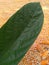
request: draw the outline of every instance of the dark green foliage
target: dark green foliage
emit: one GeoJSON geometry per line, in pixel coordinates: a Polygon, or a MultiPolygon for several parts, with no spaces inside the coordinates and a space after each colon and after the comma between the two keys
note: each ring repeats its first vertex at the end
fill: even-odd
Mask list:
{"type": "Polygon", "coordinates": [[[40,5],[40,3],[30,3],[25,5],[21,8],[21,9],[14,14],[7,22],[0,30],[0,65],[17,65],[22,58],[28,50],[33,43],[37,37],[41,29],[43,22],[44,15],[43,14],[42,9],[40,5]]]}

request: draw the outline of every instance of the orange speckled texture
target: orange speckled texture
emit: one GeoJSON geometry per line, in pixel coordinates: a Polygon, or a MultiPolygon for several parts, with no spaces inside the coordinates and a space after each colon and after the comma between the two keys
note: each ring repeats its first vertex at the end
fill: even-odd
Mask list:
{"type": "Polygon", "coordinates": [[[44,23],[41,31],[39,35],[34,43],[25,55],[23,59],[22,59],[18,65],[49,65],[49,0],[0,0],[0,28],[3,26],[10,17],[12,15],[25,4],[31,2],[40,2],[41,5],[44,13],[44,23]]]}

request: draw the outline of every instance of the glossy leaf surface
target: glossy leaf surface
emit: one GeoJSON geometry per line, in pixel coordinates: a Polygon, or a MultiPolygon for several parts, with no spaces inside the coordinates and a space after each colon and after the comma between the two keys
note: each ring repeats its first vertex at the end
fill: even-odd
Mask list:
{"type": "Polygon", "coordinates": [[[42,9],[40,5],[40,3],[29,3],[25,5],[19,10],[11,17],[10,18],[7,22],[0,30],[0,65],[17,65],[19,62],[23,57],[26,53],[37,37],[41,29],[43,23],[43,19],[44,17],[42,9]]]}

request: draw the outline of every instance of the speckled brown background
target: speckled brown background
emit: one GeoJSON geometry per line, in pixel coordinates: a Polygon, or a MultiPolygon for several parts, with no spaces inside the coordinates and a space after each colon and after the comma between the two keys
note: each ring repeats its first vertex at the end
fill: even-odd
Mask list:
{"type": "Polygon", "coordinates": [[[39,63],[38,65],[49,65],[48,62],[49,62],[49,58],[47,59],[47,57],[49,57],[48,53],[49,53],[49,0],[0,0],[0,29],[6,22],[10,18],[10,16],[12,16],[19,9],[25,4],[30,2],[40,2],[41,5],[44,13],[44,24],[43,24],[43,27],[37,39],[36,39],[36,41],[34,42],[34,45],[31,46],[31,48],[28,51],[25,56],[20,62],[19,65],[37,65],[37,61],[35,61],[36,60],[36,57],[34,57],[34,54],[36,56],[37,55],[38,58],[40,61],[38,61],[39,63]],[[45,59],[41,59],[42,58],[44,57],[45,59]],[[46,50],[45,50],[45,47],[46,47],[46,50]],[[38,52],[37,54],[35,53],[38,52]],[[37,49],[38,51],[36,51],[37,49]],[[40,56],[42,56],[40,57],[40,56]],[[33,60],[35,60],[33,61],[33,60]],[[34,62],[35,61],[35,63],[34,62]],[[36,51],[36,52],[35,52],[36,51]],[[39,51],[39,52],[38,51],[39,51]],[[34,52],[34,53],[33,53],[34,52]],[[46,58],[45,57],[46,57],[46,58]],[[35,58],[35,59],[34,58],[35,58]],[[41,60],[40,59],[41,59],[41,60]]]}

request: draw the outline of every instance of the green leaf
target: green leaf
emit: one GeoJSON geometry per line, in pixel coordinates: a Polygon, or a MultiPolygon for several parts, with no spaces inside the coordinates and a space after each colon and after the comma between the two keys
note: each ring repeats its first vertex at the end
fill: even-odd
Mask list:
{"type": "Polygon", "coordinates": [[[33,43],[37,37],[41,29],[43,23],[43,19],[44,17],[42,9],[40,5],[40,3],[33,2],[35,3],[29,3],[25,5],[19,10],[11,17],[10,18],[7,22],[0,30],[0,65],[17,65],[26,53],[33,43]]]}

